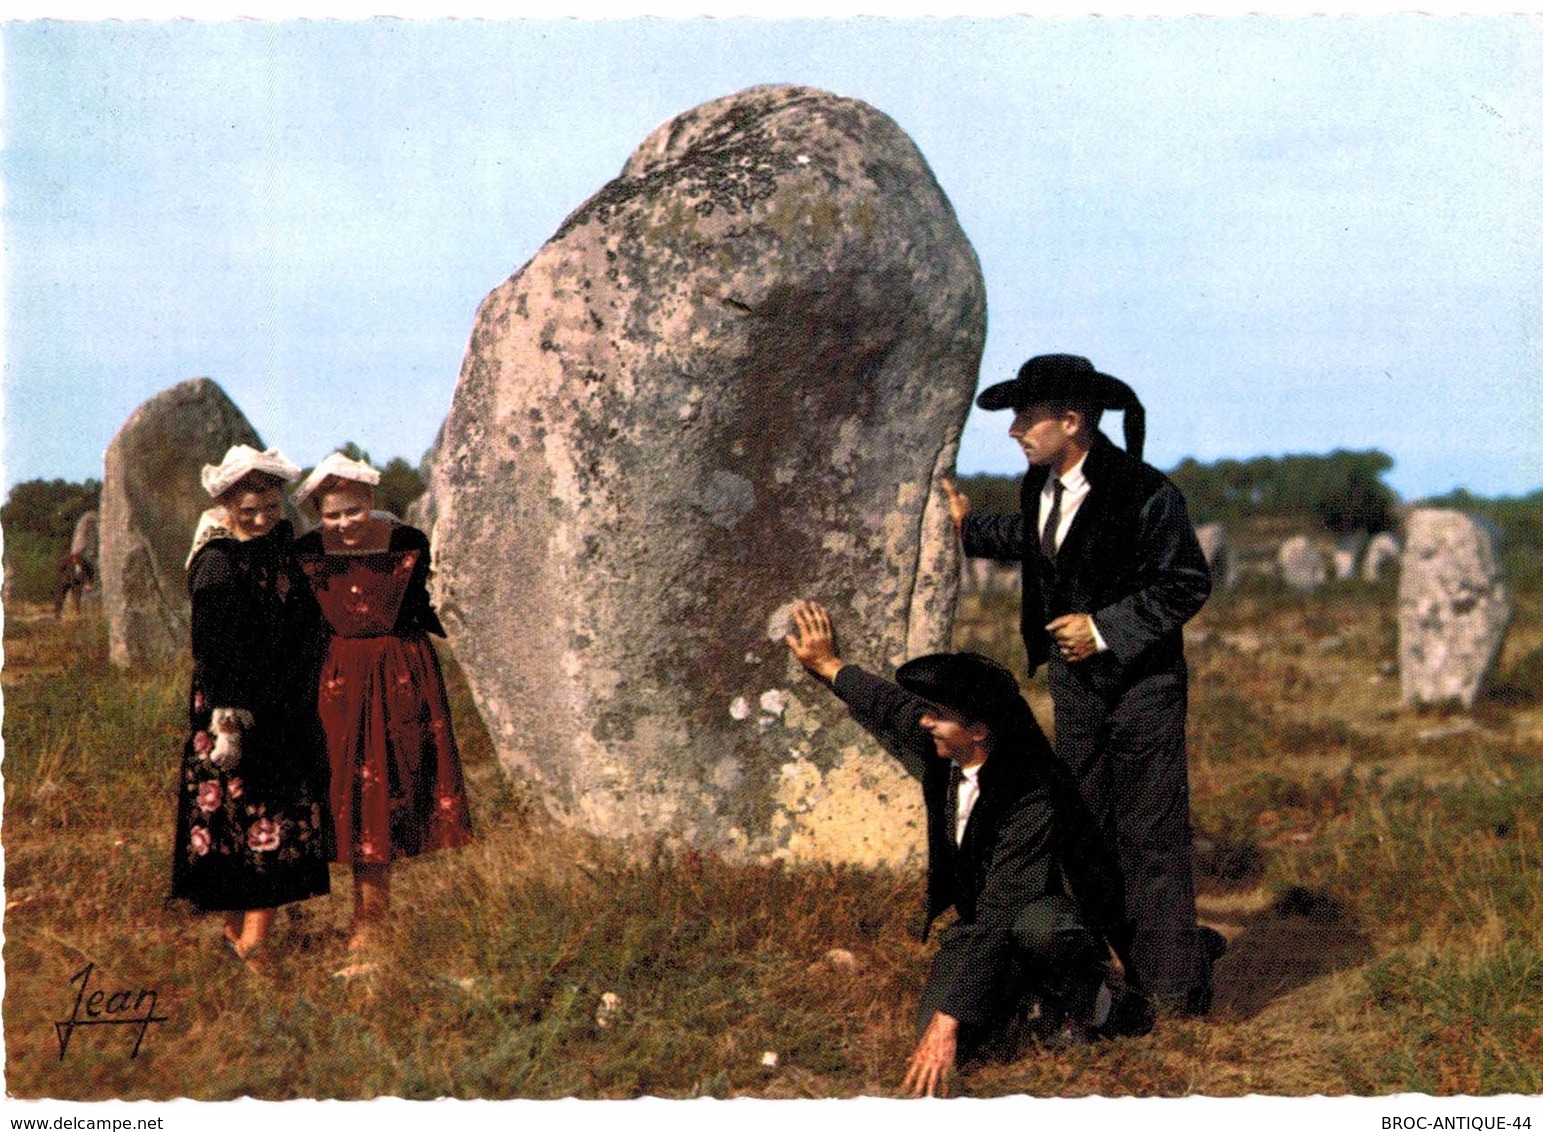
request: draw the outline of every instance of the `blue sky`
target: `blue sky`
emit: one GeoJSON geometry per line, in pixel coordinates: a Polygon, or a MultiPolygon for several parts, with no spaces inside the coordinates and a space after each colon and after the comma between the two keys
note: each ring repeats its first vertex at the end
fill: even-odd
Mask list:
{"type": "MultiPolygon", "coordinates": [[[[1543,487],[1543,214],[1543,26],[1537,19],[1400,16],[1318,19],[631,20],[611,22],[29,22],[4,25],[5,467],[7,479],[100,475],[100,453],[134,406],[160,389],[195,375],[218,379],[265,437],[305,464],[350,438],[380,457],[420,457],[446,414],[477,303],[535,252],[568,212],[605,184],[651,128],[686,108],[759,82],[800,82],[866,100],[895,118],[926,154],[983,263],[990,313],[982,383],[1003,379],[1034,352],[1078,351],[1134,386],[1148,405],[1150,461],[1378,447],[1397,459],[1390,482],[1408,498],[1464,486],[1491,495],[1543,487]]],[[[1003,414],[973,414],[965,432],[961,470],[1021,471],[1003,414]]]]}

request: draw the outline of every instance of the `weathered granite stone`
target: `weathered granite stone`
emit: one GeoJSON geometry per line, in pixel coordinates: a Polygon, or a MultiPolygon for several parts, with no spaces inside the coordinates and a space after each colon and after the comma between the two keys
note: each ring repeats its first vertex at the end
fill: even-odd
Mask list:
{"type": "Polygon", "coordinates": [[[218,463],[231,445],[245,443],[261,448],[261,441],[244,416],[214,381],[201,377],[171,387],[138,406],[106,448],[100,510],[100,573],[112,662],[121,667],[156,662],[187,647],[190,610],[184,565],[197,520],[210,502],[200,483],[200,470],[205,463],[218,463]]]}
{"type": "Polygon", "coordinates": [[[1330,556],[1335,579],[1343,581],[1355,577],[1358,564],[1368,542],[1367,534],[1362,530],[1342,535],[1336,542],[1330,556]]]}
{"type": "Polygon", "coordinates": [[[1405,702],[1439,703],[1457,699],[1465,708],[1471,706],[1499,656],[1511,615],[1511,605],[1502,575],[1498,551],[1498,534],[1487,521],[1456,511],[1426,508],[1413,511],[1408,518],[1399,579],[1399,648],[1401,687],[1405,702]]]}
{"type": "Polygon", "coordinates": [[[1360,575],[1365,582],[1380,582],[1389,569],[1397,567],[1401,554],[1401,548],[1396,536],[1388,532],[1381,532],[1371,538],[1362,557],[1360,575]]]}
{"type": "Polygon", "coordinates": [[[1234,548],[1224,524],[1219,522],[1210,522],[1202,525],[1196,529],[1196,535],[1211,572],[1214,587],[1218,589],[1228,589],[1237,585],[1240,569],[1234,548]]]}
{"type": "Polygon", "coordinates": [[[1283,542],[1277,554],[1277,566],[1282,579],[1289,588],[1300,590],[1313,590],[1322,586],[1328,579],[1328,566],[1323,555],[1305,535],[1297,535],[1283,542]]]}
{"type": "Polygon", "coordinates": [[[84,513],[79,517],[73,533],[70,550],[70,554],[81,554],[94,565],[99,561],[99,517],[97,511],[93,510],[84,513]]]}
{"type": "Polygon", "coordinates": [[[534,258],[481,304],[449,416],[430,460],[430,495],[418,515],[432,518],[438,605],[502,762],[539,782],[548,806],[563,819],[609,836],[676,839],[738,857],[900,862],[923,849],[922,816],[916,787],[790,658],[782,639],[794,601],[815,598],[833,609],[844,656],[883,672],[910,655],[947,648],[958,576],[956,543],[937,481],[950,471],[978,372],[984,332],[984,291],[976,257],[923,157],[895,123],[868,105],[807,88],[763,86],[690,110],[649,135],[615,179],[575,211],[534,258]]]}

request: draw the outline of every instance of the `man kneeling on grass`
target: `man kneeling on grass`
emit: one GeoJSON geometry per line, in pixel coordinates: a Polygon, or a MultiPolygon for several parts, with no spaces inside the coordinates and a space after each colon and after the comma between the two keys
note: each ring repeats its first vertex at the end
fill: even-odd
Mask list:
{"type": "Polygon", "coordinates": [[[939,935],[939,948],[919,1006],[920,1041],[910,1059],[901,1089],[917,1096],[943,1094],[957,1062],[1015,1057],[1030,1034],[1053,1046],[1150,1029],[1150,1017],[1136,1000],[1115,1002],[1107,976],[1108,945],[1098,925],[1113,923],[1119,911],[1117,874],[1105,860],[1073,782],[1066,779],[1015,680],[1005,668],[977,654],[933,654],[903,663],[891,684],[836,656],[830,615],[816,602],[799,603],[786,642],[798,661],[846,703],[853,718],[879,740],[921,784],[927,812],[928,848],[927,925],[952,906],[958,919],[939,935]]]}

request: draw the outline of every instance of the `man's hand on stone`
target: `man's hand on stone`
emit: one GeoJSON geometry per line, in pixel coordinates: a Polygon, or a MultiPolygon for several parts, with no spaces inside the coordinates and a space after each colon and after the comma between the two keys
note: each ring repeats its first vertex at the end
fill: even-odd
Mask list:
{"type": "Polygon", "coordinates": [[[957,1047],[958,1019],[939,1011],[934,1013],[908,1064],[907,1072],[900,1089],[910,1096],[946,1096],[955,1063],[957,1047]]]}
{"type": "Polygon", "coordinates": [[[793,608],[792,617],[796,632],[786,635],[785,641],[799,663],[812,673],[828,681],[833,680],[843,663],[834,651],[833,628],[828,612],[817,603],[802,600],[793,608]]]}
{"type": "Polygon", "coordinates": [[[1091,615],[1084,613],[1072,613],[1057,618],[1045,626],[1053,638],[1059,654],[1067,663],[1076,663],[1094,655],[1098,650],[1091,615]]]}
{"type": "Polygon", "coordinates": [[[945,477],[940,482],[948,503],[950,517],[955,529],[956,533],[962,533],[962,527],[965,520],[971,512],[971,504],[969,499],[963,492],[959,491],[952,480],[945,477]]]}

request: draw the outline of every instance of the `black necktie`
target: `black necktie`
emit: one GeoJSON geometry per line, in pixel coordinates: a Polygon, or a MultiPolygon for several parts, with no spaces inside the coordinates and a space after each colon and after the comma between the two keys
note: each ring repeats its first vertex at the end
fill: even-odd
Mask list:
{"type": "Polygon", "coordinates": [[[957,844],[957,839],[955,835],[957,822],[959,786],[964,776],[957,763],[950,763],[950,775],[948,792],[946,798],[946,822],[950,842],[957,844]]]}
{"type": "Polygon", "coordinates": [[[1052,504],[1041,535],[1040,546],[1042,554],[1046,559],[1054,560],[1056,554],[1056,535],[1060,523],[1062,495],[1064,490],[1064,485],[1058,477],[1052,477],[1053,493],[1052,504]]]}

